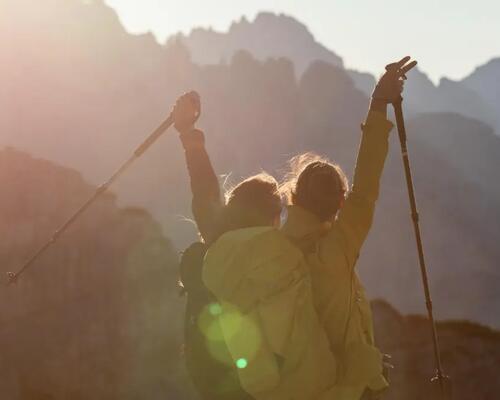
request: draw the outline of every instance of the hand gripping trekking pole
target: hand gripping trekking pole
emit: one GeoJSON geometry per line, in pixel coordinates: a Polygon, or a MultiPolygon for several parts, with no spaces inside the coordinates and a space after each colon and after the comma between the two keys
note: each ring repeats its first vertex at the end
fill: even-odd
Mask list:
{"type": "MultiPolygon", "coordinates": [[[[118,168],[114,174],[105,182],[98,187],[95,192],[72,216],[53,233],[52,237],[33,254],[17,272],[8,272],[7,275],[9,285],[17,282],[22,274],[46,251],[89,206],[104,192],[108,189],[117,178],[124,173],[126,169],[148,149],[174,122],[173,114],[171,113],[168,118],[159,125],[142,144],[138,146],[130,158],[118,168]]],[[[193,124],[200,117],[200,106],[199,95],[195,92],[190,92],[189,95],[192,99],[196,107],[193,124]]]]}
{"type": "Polygon", "coordinates": [[[419,220],[414,190],[408,153],[406,142],[406,134],[402,106],[403,97],[399,96],[399,98],[393,102],[398,132],[401,146],[401,150],[404,167],[412,217],[418,253],[420,267],[426,302],[426,306],[429,320],[431,326],[436,370],[436,374],[431,380],[434,385],[438,386],[437,388],[440,394],[439,398],[448,400],[451,399],[451,382],[448,376],[444,375],[441,362],[439,346],[433,311],[425,260],[419,225],[419,220]]]}

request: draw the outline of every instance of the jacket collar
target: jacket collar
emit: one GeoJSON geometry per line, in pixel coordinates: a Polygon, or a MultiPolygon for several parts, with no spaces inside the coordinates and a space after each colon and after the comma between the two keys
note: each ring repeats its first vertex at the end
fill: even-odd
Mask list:
{"type": "Polygon", "coordinates": [[[292,205],[287,207],[287,218],[281,229],[287,236],[294,237],[302,237],[322,229],[323,225],[317,216],[301,207],[292,205]]]}

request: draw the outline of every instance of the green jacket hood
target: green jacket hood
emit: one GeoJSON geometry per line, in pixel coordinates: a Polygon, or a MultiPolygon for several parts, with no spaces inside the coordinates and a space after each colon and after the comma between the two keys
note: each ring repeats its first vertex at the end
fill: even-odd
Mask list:
{"type": "Polygon", "coordinates": [[[243,309],[247,309],[268,294],[276,291],[278,285],[286,285],[289,275],[290,265],[297,265],[302,255],[282,233],[272,227],[253,227],[228,232],[221,236],[209,249],[205,257],[203,272],[203,280],[207,287],[220,299],[230,299],[232,303],[243,309]]]}

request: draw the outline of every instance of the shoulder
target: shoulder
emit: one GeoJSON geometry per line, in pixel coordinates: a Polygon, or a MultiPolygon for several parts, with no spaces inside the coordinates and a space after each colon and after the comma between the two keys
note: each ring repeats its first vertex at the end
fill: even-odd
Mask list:
{"type": "Polygon", "coordinates": [[[292,243],[281,231],[272,227],[253,227],[242,229],[234,230],[226,233],[221,236],[214,245],[215,248],[229,248],[251,257],[256,260],[263,259],[271,259],[276,257],[289,255],[295,257],[301,254],[299,250],[292,243]]]}
{"type": "Polygon", "coordinates": [[[203,269],[203,280],[206,285],[216,296],[228,298],[235,295],[235,288],[241,291],[243,287],[262,288],[270,288],[281,282],[290,280],[289,276],[295,276],[299,272],[305,273],[305,266],[302,253],[292,245],[282,233],[271,227],[257,227],[231,231],[224,234],[210,247],[205,257],[203,269]],[[253,282],[249,287],[248,282],[253,282]]]}

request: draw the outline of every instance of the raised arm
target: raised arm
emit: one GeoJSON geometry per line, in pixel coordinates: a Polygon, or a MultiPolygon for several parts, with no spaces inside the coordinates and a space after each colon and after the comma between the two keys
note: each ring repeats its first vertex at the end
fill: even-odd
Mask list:
{"type": "Polygon", "coordinates": [[[371,227],[375,205],[378,196],[380,179],[388,149],[388,135],[392,125],[382,113],[371,110],[368,115],[366,121],[362,126],[362,137],[357,159],[352,188],[343,206],[340,210],[331,234],[340,239],[350,265],[354,265],[362,245],[371,227]]]}
{"type": "Polygon", "coordinates": [[[354,266],[362,245],[371,227],[373,218],[376,200],[378,199],[381,176],[388,151],[388,135],[394,124],[387,120],[387,105],[393,102],[402,92],[405,73],[417,63],[415,61],[405,66],[410,57],[405,57],[397,63],[391,64],[386,67],[386,73],[381,77],[374,90],[366,120],[362,127],[362,137],[357,159],[352,188],[343,206],[339,212],[332,234],[341,239],[350,266],[354,266]]]}
{"type": "Polygon", "coordinates": [[[175,128],[179,131],[181,140],[185,153],[186,162],[190,180],[192,195],[192,212],[199,231],[205,242],[210,243],[215,240],[218,232],[217,225],[217,219],[223,205],[220,192],[219,183],[208,154],[205,147],[205,141],[203,132],[194,128],[194,124],[199,110],[199,97],[192,92],[179,97],[173,110],[175,128]]]}

